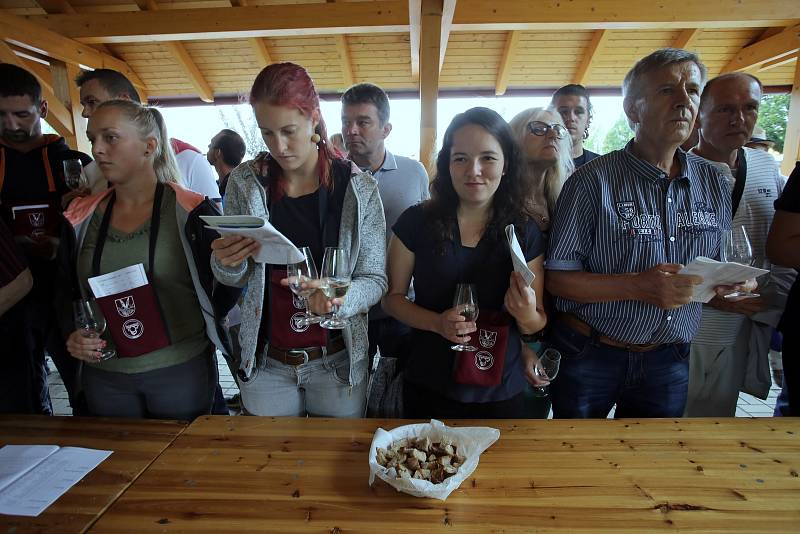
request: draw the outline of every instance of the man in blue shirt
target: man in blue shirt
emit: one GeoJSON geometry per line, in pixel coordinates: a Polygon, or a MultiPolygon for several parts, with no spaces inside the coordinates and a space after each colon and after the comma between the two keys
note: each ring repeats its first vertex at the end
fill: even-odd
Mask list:
{"type": "Polygon", "coordinates": [[[682,267],[700,255],[718,259],[722,231],[730,228],[731,196],[727,182],[711,164],[678,148],[690,135],[696,116],[707,71],[696,55],[677,49],[661,49],[638,61],[623,81],[624,110],[636,136],[625,148],[588,162],[567,181],[558,200],[547,262],[547,288],[556,298],[557,314],[550,341],[562,354],[561,372],[551,385],[555,417],[605,417],[616,403],[616,417],[681,417],[687,397],[689,344],[699,325],[701,305],[691,301],[694,286],[702,282],[700,277],[678,274],[682,267]]]}
{"type": "MultiPolygon", "coordinates": [[[[389,120],[390,110],[388,97],[380,87],[365,82],[351,87],[342,95],[342,132],[349,158],[363,170],[371,172],[377,181],[386,220],[386,238],[387,246],[392,233],[391,228],[406,209],[429,198],[429,182],[427,174],[420,162],[404,157],[391,154],[383,144],[393,128],[389,120]]],[[[402,355],[402,342],[409,330],[407,326],[388,316],[377,303],[369,312],[369,355],[374,355],[378,346],[383,356],[397,357],[402,355]]]]}

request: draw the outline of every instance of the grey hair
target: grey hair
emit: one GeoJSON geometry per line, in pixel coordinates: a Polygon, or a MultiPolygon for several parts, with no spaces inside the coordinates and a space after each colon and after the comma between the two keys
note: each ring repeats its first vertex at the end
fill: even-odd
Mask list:
{"type": "Polygon", "coordinates": [[[112,108],[120,109],[135,126],[142,140],[153,137],[156,141],[156,146],[153,156],[153,168],[159,182],[166,183],[181,183],[180,172],[170,142],[163,116],[155,107],[147,106],[128,100],[110,100],[102,103],[97,109],[112,108]]]}
{"type": "MultiPolygon", "coordinates": [[[[706,84],[707,76],[707,70],[705,66],[700,60],[698,55],[682,49],[668,48],[662,48],[640,59],[627,73],[622,83],[623,106],[626,111],[632,108],[642,96],[645,76],[651,72],[676,63],[692,62],[696,64],[701,74],[701,86],[706,84]]],[[[629,117],[628,122],[633,130],[634,126],[629,117]]]]}
{"type": "MultiPolygon", "coordinates": [[[[576,170],[571,156],[572,140],[570,135],[565,135],[563,139],[559,140],[559,151],[557,161],[545,171],[544,178],[545,183],[544,188],[545,198],[539,200],[545,200],[549,214],[555,209],[557,199],[566,180],[576,170]]],[[[520,112],[509,123],[516,141],[519,145],[525,161],[521,176],[523,186],[526,191],[534,191],[532,170],[524,150],[524,141],[529,132],[528,125],[531,121],[537,120],[541,121],[545,114],[551,115],[559,125],[564,126],[563,119],[556,109],[551,106],[546,108],[530,108],[520,112]]],[[[527,198],[525,204],[526,208],[537,199],[527,198]]],[[[541,122],[550,123],[550,120],[541,122]]]]}

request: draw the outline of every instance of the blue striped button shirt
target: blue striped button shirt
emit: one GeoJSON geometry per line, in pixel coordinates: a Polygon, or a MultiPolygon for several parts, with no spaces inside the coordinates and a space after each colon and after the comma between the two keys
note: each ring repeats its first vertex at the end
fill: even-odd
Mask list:
{"type": "MultiPolygon", "coordinates": [[[[596,159],[581,167],[567,180],[559,197],[550,237],[547,269],[608,274],[636,273],[645,271],[659,263],[687,264],[700,255],[718,259],[722,232],[731,228],[731,192],[728,183],[718,170],[702,158],[677,150],[681,172],[672,180],[659,168],[632,155],[630,142],[625,148],[596,159]]],[[[690,341],[698,330],[701,314],[701,303],[690,303],[677,309],[665,310],[641,301],[619,301],[595,303],[581,303],[558,297],[555,304],[559,311],[572,313],[601,333],[620,341],[630,343],[681,343],[690,341]]]]}

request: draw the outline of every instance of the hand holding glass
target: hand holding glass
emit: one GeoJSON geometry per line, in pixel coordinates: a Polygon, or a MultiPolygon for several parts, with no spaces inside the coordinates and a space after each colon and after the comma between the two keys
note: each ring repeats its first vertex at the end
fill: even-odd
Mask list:
{"type": "MultiPolygon", "coordinates": [[[[105,331],[107,327],[107,323],[95,300],[81,299],[73,303],[73,309],[75,325],[83,337],[90,338],[99,338],[105,331]]],[[[101,362],[116,357],[116,350],[108,348],[104,348],[99,351],[101,362]]]]}
{"type": "MultiPolygon", "coordinates": [[[[351,282],[349,261],[343,249],[336,247],[327,247],[324,255],[322,271],[320,279],[320,288],[327,299],[342,299],[346,296],[351,282]]],[[[337,316],[341,306],[333,304],[333,312],[330,317],[321,322],[321,327],[328,329],[341,329],[346,327],[347,323],[342,317],[337,316]]]]}
{"type": "MultiPolygon", "coordinates": [[[[471,284],[457,284],[453,307],[464,317],[467,322],[473,322],[477,320],[479,312],[478,306],[476,285],[471,284]]],[[[472,345],[461,343],[451,346],[451,349],[457,351],[474,351],[479,350],[472,345]]]]}
{"type": "MultiPolygon", "coordinates": [[[[553,380],[557,375],[559,370],[561,357],[560,352],[552,348],[548,348],[539,356],[539,360],[534,368],[534,374],[541,379],[549,381],[553,380]]],[[[543,397],[548,396],[548,386],[534,386],[532,389],[533,395],[537,397],[543,397]]]]}
{"type": "MultiPolygon", "coordinates": [[[[752,265],[754,261],[751,244],[744,226],[738,225],[733,227],[723,235],[722,254],[722,260],[728,262],[733,262],[745,265],[752,265]]],[[[759,294],[746,291],[735,291],[724,296],[727,299],[738,298],[736,299],[760,297],[759,294]]]]}
{"type": "Polygon", "coordinates": [[[287,264],[287,276],[290,290],[299,297],[302,298],[305,306],[305,315],[297,321],[300,326],[305,326],[318,323],[324,318],[312,314],[309,309],[309,298],[315,289],[310,283],[318,278],[316,266],[311,251],[309,247],[302,247],[298,250],[304,255],[304,260],[300,262],[287,264]]]}

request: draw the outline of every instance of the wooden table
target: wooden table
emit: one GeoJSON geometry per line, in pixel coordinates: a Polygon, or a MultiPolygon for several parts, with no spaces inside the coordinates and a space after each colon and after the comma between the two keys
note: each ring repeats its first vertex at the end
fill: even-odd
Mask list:
{"type": "Polygon", "coordinates": [[[61,446],[74,446],[115,451],[110,456],[62,496],[38,517],[29,517],[0,515],[0,534],[31,532],[55,533],[60,532],[84,532],[174,440],[187,427],[186,423],[169,421],[66,417],[26,416],[0,416],[0,446],[8,444],[53,444],[61,446]]]}
{"type": "MultiPolygon", "coordinates": [[[[796,532],[800,527],[800,419],[779,418],[771,419],[571,421],[561,420],[495,421],[501,439],[485,452],[476,471],[444,502],[398,493],[380,480],[369,488],[367,454],[375,427],[393,428],[403,421],[300,419],[219,416],[197,419],[94,525],[92,532],[281,532],[368,533],[454,531],[478,532],[560,530],[642,531],[663,528],[702,530],[796,532]]],[[[463,427],[471,422],[452,422],[463,427]]]]}

